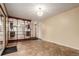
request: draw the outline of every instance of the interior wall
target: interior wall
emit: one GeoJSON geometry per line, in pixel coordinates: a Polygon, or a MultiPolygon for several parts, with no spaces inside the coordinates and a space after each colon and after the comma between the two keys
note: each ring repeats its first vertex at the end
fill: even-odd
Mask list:
{"type": "Polygon", "coordinates": [[[38,33],[39,35],[39,22],[35,20],[33,21],[32,22],[31,29],[33,30],[31,31],[32,37],[39,37],[38,33]]]}
{"type": "MultiPolygon", "coordinates": [[[[77,49],[79,49],[79,7],[73,9],[72,10],[66,11],[62,13],[55,16],[51,17],[47,19],[42,22],[41,23],[42,29],[41,27],[42,31],[42,39],[48,41],[56,43],[62,45],[77,49]]],[[[53,10],[52,12],[54,12],[53,10]]]]}
{"type": "Polygon", "coordinates": [[[31,21],[31,30],[32,28],[31,33],[31,37],[35,37],[35,29],[34,22],[36,21],[31,21]]]}

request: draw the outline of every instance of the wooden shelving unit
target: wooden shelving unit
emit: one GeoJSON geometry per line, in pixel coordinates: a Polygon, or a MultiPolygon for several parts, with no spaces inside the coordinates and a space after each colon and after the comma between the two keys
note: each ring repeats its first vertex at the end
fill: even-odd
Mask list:
{"type": "Polygon", "coordinates": [[[9,40],[16,40],[27,39],[31,37],[31,21],[19,19],[13,18],[9,18],[9,40]]]}

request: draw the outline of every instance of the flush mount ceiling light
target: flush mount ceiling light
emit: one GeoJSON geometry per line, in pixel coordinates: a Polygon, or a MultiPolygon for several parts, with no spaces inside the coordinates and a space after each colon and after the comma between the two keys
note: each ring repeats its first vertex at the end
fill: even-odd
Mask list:
{"type": "Polygon", "coordinates": [[[42,16],[45,10],[45,8],[46,7],[40,5],[36,6],[36,12],[38,16],[42,16]]]}

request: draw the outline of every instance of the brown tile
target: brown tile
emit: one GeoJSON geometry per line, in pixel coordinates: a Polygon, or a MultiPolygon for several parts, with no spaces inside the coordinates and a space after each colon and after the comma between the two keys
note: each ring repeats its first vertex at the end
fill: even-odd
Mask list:
{"type": "Polygon", "coordinates": [[[17,52],[4,55],[5,56],[79,56],[79,51],[71,48],[65,47],[60,45],[54,44],[56,43],[51,43],[46,41],[38,40],[30,40],[26,41],[22,41],[18,42],[9,43],[7,47],[14,46],[14,45],[17,46],[18,51],[17,52]]]}

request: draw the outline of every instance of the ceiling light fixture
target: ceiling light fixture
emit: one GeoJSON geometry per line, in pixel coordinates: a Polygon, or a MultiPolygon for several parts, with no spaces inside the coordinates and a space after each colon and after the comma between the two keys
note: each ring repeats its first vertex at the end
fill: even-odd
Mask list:
{"type": "Polygon", "coordinates": [[[43,14],[43,12],[40,7],[37,12],[38,17],[39,16],[42,16],[43,14]]]}
{"type": "Polygon", "coordinates": [[[45,9],[45,7],[41,5],[37,5],[39,6],[36,6],[36,12],[38,16],[42,16],[45,9]]]}

